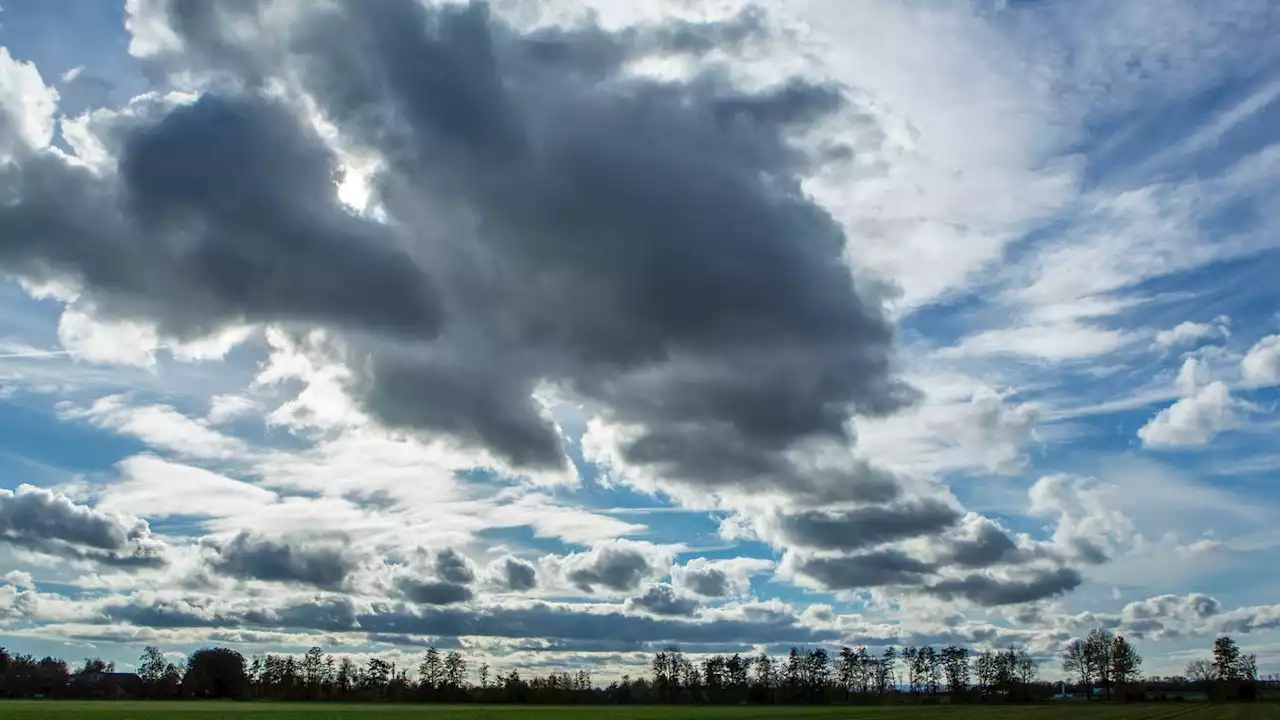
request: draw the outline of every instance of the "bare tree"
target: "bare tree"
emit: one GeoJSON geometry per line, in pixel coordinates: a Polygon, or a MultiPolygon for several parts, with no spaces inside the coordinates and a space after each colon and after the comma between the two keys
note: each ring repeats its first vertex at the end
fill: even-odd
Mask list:
{"type": "Polygon", "coordinates": [[[1067,645],[1063,655],[1062,664],[1062,669],[1069,674],[1075,676],[1084,688],[1087,699],[1090,693],[1096,672],[1094,664],[1094,656],[1090,653],[1085,640],[1077,638],[1073,640],[1067,645]]]}
{"type": "Polygon", "coordinates": [[[1207,688],[1210,683],[1215,679],[1217,672],[1215,665],[1212,661],[1205,659],[1198,659],[1189,662],[1185,669],[1185,673],[1189,680],[1203,688],[1207,688]]]}

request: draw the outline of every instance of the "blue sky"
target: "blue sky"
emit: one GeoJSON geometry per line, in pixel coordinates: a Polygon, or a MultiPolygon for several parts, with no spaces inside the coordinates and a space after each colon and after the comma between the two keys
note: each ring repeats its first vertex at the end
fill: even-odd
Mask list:
{"type": "Polygon", "coordinates": [[[1152,673],[1173,674],[1228,632],[1270,672],[1280,671],[1280,580],[1266,571],[1277,547],[1280,379],[1280,47],[1280,11],[1269,2],[865,3],[852,16],[842,3],[550,2],[537,14],[496,2],[488,14],[399,2],[326,11],[286,0],[247,3],[243,15],[173,16],[161,0],[86,4],[6,0],[0,13],[0,237],[0,351],[0,645],[130,663],[148,643],[180,653],[213,642],[251,653],[323,646],[356,655],[413,656],[423,643],[459,644],[497,667],[607,665],[597,676],[634,671],[654,648],[678,641],[694,653],[800,644],[1021,643],[1043,658],[1047,677],[1064,642],[1101,625],[1131,637],[1152,673]],[[488,55],[458,50],[462,31],[487,37],[488,55]]]}

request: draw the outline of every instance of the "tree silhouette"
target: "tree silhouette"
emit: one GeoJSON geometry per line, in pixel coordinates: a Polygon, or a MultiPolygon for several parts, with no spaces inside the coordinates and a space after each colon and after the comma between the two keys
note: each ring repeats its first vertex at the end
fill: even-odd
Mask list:
{"type": "Polygon", "coordinates": [[[1136,680],[1142,664],[1142,658],[1134,647],[1123,636],[1116,636],[1112,642],[1110,657],[1110,676],[1113,683],[1118,686],[1124,686],[1136,680]]]}
{"type": "Polygon", "coordinates": [[[228,648],[214,647],[216,648],[202,648],[194,652],[188,659],[183,685],[187,687],[189,692],[197,696],[217,698],[238,698],[246,695],[247,685],[247,678],[244,658],[240,653],[228,648]]]}
{"type": "Polygon", "coordinates": [[[1070,675],[1076,677],[1079,683],[1083,687],[1088,698],[1091,692],[1096,672],[1096,668],[1094,664],[1095,657],[1091,654],[1085,640],[1077,638],[1068,643],[1064,651],[1062,661],[1062,669],[1070,675]]]}

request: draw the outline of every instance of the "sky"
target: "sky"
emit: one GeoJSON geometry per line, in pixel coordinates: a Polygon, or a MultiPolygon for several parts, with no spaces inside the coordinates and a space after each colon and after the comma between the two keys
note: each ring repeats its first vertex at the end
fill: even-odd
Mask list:
{"type": "Polygon", "coordinates": [[[210,644],[252,653],[327,651],[409,661],[426,647],[457,648],[499,670],[593,669],[598,679],[643,673],[654,650],[676,643],[688,653],[783,652],[791,646],[926,644],[1029,648],[1055,679],[1062,645],[1098,626],[1126,636],[1144,656],[1147,674],[1174,674],[1228,633],[1270,673],[1280,671],[1280,575],[1276,575],[1280,355],[1280,6],[1266,0],[933,3],[823,0],[384,2],[3,0],[0,36],[0,644],[25,652],[133,663],[147,644],[179,655],[210,644]]]}

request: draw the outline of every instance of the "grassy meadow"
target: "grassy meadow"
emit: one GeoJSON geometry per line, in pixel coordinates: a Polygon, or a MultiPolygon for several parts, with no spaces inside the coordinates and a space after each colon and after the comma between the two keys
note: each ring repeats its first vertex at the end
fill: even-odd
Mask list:
{"type": "Polygon", "coordinates": [[[592,720],[603,718],[622,720],[737,720],[774,718],[800,720],[906,720],[910,718],[934,718],[951,720],[1056,720],[1074,718],[1108,720],[1280,720],[1280,703],[1221,705],[1168,703],[1123,705],[1071,703],[1062,705],[987,707],[982,706],[814,707],[580,706],[569,707],[472,705],[461,706],[295,703],[72,701],[0,701],[0,720],[165,720],[188,718],[199,720],[402,720],[413,718],[432,720],[592,720]]]}

